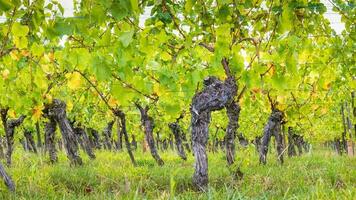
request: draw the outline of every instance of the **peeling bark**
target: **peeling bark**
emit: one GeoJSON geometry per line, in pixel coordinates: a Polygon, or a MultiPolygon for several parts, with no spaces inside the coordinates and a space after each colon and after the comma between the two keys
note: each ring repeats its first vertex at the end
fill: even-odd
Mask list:
{"type": "Polygon", "coordinates": [[[226,157],[228,165],[232,165],[234,163],[235,157],[235,142],[234,137],[236,133],[237,128],[239,127],[238,122],[240,111],[240,106],[234,101],[231,102],[231,103],[226,106],[226,109],[227,115],[229,119],[228,125],[226,131],[225,141],[226,149],[226,157]]]}
{"type": "Polygon", "coordinates": [[[341,145],[342,147],[340,139],[337,138],[334,140],[334,144],[336,152],[340,155],[344,154],[343,153],[342,149],[341,145]]]}
{"type": "Polygon", "coordinates": [[[303,151],[303,146],[304,142],[302,137],[298,135],[294,135],[294,141],[296,145],[298,150],[298,154],[299,156],[302,155],[303,151]]]}
{"type": "Polygon", "coordinates": [[[168,144],[167,139],[163,139],[162,144],[162,151],[164,151],[168,149],[168,144]]]}
{"type": "Polygon", "coordinates": [[[0,162],[0,174],[3,179],[5,184],[10,191],[14,192],[15,190],[15,185],[10,176],[8,175],[7,174],[2,164],[0,162]]]}
{"type": "MultiPolygon", "coordinates": [[[[235,135],[237,134],[237,130],[239,126],[238,122],[239,118],[240,110],[241,110],[239,104],[234,101],[231,102],[231,103],[226,106],[226,110],[229,121],[226,130],[226,134],[224,138],[225,145],[226,149],[226,154],[227,164],[230,166],[234,164],[235,160],[235,135]]],[[[243,177],[243,173],[241,171],[239,167],[238,167],[234,173],[235,178],[240,179],[243,177]]],[[[239,141],[245,141],[241,133],[238,138],[239,138],[239,141]]]]}
{"type": "Polygon", "coordinates": [[[295,144],[293,135],[294,135],[292,127],[288,127],[288,155],[289,157],[296,156],[295,144]]]}
{"type": "Polygon", "coordinates": [[[182,139],[185,149],[189,152],[191,152],[191,149],[188,141],[187,140],[186,135],[181,129],[181,135],[182,139]]]}
{"type": "Polygon", "coordinates": [[[120,119],[116,121],[119,128],[119,122],[121,125],[121,130],[120,135],[123,136],[124,136],[125,144],[127,151],[129,155],[131,161],[134,166],[137,166],[137,164],[134,158],[134,156],[132,152],[131,145],[127,132],[126,125],[126,118],[125,113],[120,110],[116,110],[115,113],[115,115],[120,119]]]}
{"type": "Polygon", "coordinates": [[[183,160],[187,160],[187,158],[182,144],[181,135],[181,129],[178,123],[176,122],[172,123],[168,123],[170,124],[168,125],[172,132],[174,136],[175,140],[176,147],[178,152],[178,154],[183,160]]]}
{"type": "Polygon", "coordinates": [[[169,145],[171,150],[174,151],[174,147],[173,142],[172,135],[169,135],[169,145]]]}
{"type": "Polygon", "coordinates": [[[5,156],[4,151],[3,138],[4,137],[0,136],[0,159],[3,159],[5,156]]]}
{"type": "Polygon", "coordinates": [[[45,123],[45,140],[46,150],[48,150],[49,155],[51,164],[52,163],[54,163],[58,161],[56,146],[55,140],[56,124],[55,120],[51,117],[48,117],[48,122],[45,123]]]}
{"type": "Polygon", "coordinates": [[[67,156],[70,161],[71,165],[82,165],[82,160],[80,156],[79,157],[78,144],[75,135],[68,119],[66,113],[66,105],[63,101],[56,99],[54,99],[52,104],[49,108],[49,112],[50,116],[54,116],[53,117],[58,124],[59,127],[62,134],[62,137],[67,155],[67,156]]]}
{"type": "Polygon", "coordinates": [[[342,138],[341,136],[343,151],[347,154],[348,152],[346,138],[347,129],[347,125],[346,122],[347,124],[345,117],[344,107],[344,103],[341,103],[341,113],[342,117],[343,127],[342,138]]]}
{"type": "Polygon", "coordinates": [[[21,125],[25,118],[24,114],[17,119],[8,119],[7,116],[8,109],[1,109],[1,117],[5,132],[7,146],[6,157],[7,165],[10,166],[11,166],[12,160],[12,156],[14,140],[14,136],[15,128],[21,125]]]}
{"type": "Polygon", "coordinates": [[[100,149],[101,149],[100,136],[98,132],[99,131],[94,130],[96,129],[89,128],[88,131],[90,134],[92,136],[88,138],[91,140],[91,144],[93,148],[100,149]]]}
{"type": "Polygon", "coordinates": [[[120,123],[118,120],[117,125],[117,133],[118,139],[116,143],[116,147],[118,151],[121,151],[123,148],[123,142],[122,138],[123,140],[122,129],[121,131],[122,127],[120,125],[120,123]],[[121,128],[120,130],[120,126],[121,128]]]}
{"type": "Polygon", "coordinates": [[[278,154],[277,157],[280,162],[283,163],[283,154],[282,156],[283,150],[283,139],[281,133],[281,125],[283,118],[283,114],[280,110],[276,109],[273,109],[268,121],[264,128],[264,132],[261,143],[260,154],[260,163],[266,164],[268,149],[271,137],[274,136],[276,140],[277,146],[277,150],[278,154]]]}
{"type": "Polygon", "coordinates": [[[42,148],[41,134],[40,129],[40,123],[38,122],[36,122],[36,126],[37,140],[37,146],[38,148],[42,148]]]}
{"type": "Polygon", "coordinates": [[[135,151],[137,148],[137,142],[135,138],[135,135],[132,135],[132,143],[131,143],[134,148],[135,151]]]}
{"type": "Polygon", "coordinates": [[[249,141],[244,137],[242,133],[238,133],[240,134],[237,134],[237,137],[239,141],[239,143],[242,147],[246,147],[249,143],[249,141]]]}
{"type": "Polygon", "coordinates": [[[257,152],[259,153],[260,152],[261,144],[261,137],[260,136],[256,136],[253,142],[255,146],[257,152]]]}
{"type": "Polygon", "coordinates": [[[114,122],[115,121],[110,121],[107,125],[103,132],[104,138],[105,138],[104,142],[104,146],[109,150],[112,150],[112,130],[114,122]]]}
{"type": "Polygon", "coordinates": [[[73,129],[77,137],[77,139],[81,141],[80,143],[83,149],[87,154],[90,158],[91,159],[95,159],[96,157],[90,144],[90,141],[84,129],[80,127],[77,127],[73,129]]]}
{"type": "Polygon", "coordinates": [[[62,138],[59,138],[57,143],[59,151],[62,151],[63,149],[63,142],[62,138]]]}
{"type": "Polygon", "coordinates": [[[32,132],[28,130],[25,130],[24,134],[25,136],[27,145],[29,150],[35,152],[33,153],[37,153],[37,149],[32,135],[32,132]]]}
{"type": "Polygon", "coordinates": [[[29,149],[25,140],[23,139],[25,138],[20,138],[19,141],[23,147],[23,148],[25,152],[29,151],[29,149]]]}
{"type": "Polygon", "coordinates": [[[211,149],[213,153],[216,153],[218,150],[219,141],[218,140],[217,135],[220,128],[218,126],[214,127],[216,128],[215,132],[213,136],[212,144],[212,148],[211,149]]]}
{"type": "Polygon", "coordinates": [[[160,148],[160,143],[161,143],[159,131],[155,134],[157,135],[156,140],[156,146],[159,151],[161,149],[162,150],[164,149],[160,148]]]}
{"type": "Polygon", "coordinates": [[[202,91],[195,94],[192,100],[191,108],[190,109],[192,117],[191,120],[192,134],[193,150],[195,158],[195,171],[193,177],[193,183],[197,188],[201,190],[205,190],[208,184],[208,162],[207,158],[206,147],[208,139],[209,126],[211,118],[211,112],[222,109],[231,103],[236,95],[237,91],[237,87],[234,78],[230,77],[223,82],[215,77],[209,77],[204,80],[204,87],[202,91]]]}
{"type": "Polygon", "coordinates": [[[164,165],[164,162],[159,155],[157,150],[155,146],[155,142],[154,140],[153,133],[154,125],[153,118],[148,115],[148,111],[149,109],[147,105],[144,109],[139,103],[136,102],[135,104],[136,106],[139,110],[141,114],[141,123],[144,129],[145,134],[145,138],[148,144],[152,156],[160,166],[164,165]]]}

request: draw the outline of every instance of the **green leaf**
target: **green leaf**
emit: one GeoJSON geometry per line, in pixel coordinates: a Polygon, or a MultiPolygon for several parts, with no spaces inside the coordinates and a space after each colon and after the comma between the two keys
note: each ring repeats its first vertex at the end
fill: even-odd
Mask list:
{"type": "Polygon", "coordinates": [[[172,102],[172,104],[167,104],[169,103],[164,104],[164,106],[166,113],[172,116],[173,117],[177,117],[179,115],[180,109],[179,105],[178,104],[174,104],[177,102],[172,102]]]}
{"type": "Polygon", "coordinates": [[[285,61],[286,67],[288,72],[292,74],[296,74],[297,72],[297,54],[292,52],[291,54],[287,54],[286,60],[285,61]]]}
{"type": "Polygon", "coordinates": [[[194,86],[200,81],[200,72],[196,70],[194,70],[191,75],[192,77],[192,82],[194,86]]]}
{"type": "Polygon", "coordinates": [[[73,31],[74,29],[72,25],[69,22],[62,20],[61,21],[57,21],[53,28],[54,28],[55,33],[60,36],[66,35],[70,35],[73,31]]]}
{"type": "Polygon", "coordinates": [[[161,53],[161,57],[163,61],[170,61],[172,58],[170,54],[166,51],[164,51],[161,53]]]}
{"type": "Polygon", "coordinates": [[[31,51],[34,56],[36,56],[40,57],[44,52],[44,47],[40,45],[36,44],[38,43],[33,43],[33,45],[31,47],[31,51]]]}
{"type": "Polygon", "coordinates": [[[106,63],[105,59],[100,56],[96,56],[93,60],[92,69],[96,77],[99,81],[104,81],[111,77],[111,73],[112,74],[107,62],[106,63]]]}
{"type": "Polygon", "coordinates": [[[283,7],[283,11],[281,16],[280,29],[281,33],[287,32],[287,31],[291,30],[293,21],[292,23],[291,13],[292,13],[291,9],[289,9],[289,5],[287,4],[286,3],[283,7]]]}
{"type": "Polygon", "coordinates": [[[12,3],[7,0],[0,0],[0,11],[4,11],[5,12],[9,10],[13,7],[12,3]]]}
{"type": "Polygon", "coordinates": [[[28,42],[27,38],[25,37],[15,37],[14,40],[14,42],[17,48],[22,49],[27,48],[28,42]]]}
{"type": "Polygon", "coordinates": [[[251,85],[251,78],[249,74],[249,71],[243,71],[241,78],[241,81],[244,82],[247,87],[250,87],[251,85]]]}
{"type": "Polygon", "coordinates": [[[286,85],[286,81],[284,77],[276,74],[272,76],[272,86],[277,89],[284,89],[286,85]]]}
{"type": "Polygon", "coordinates": [[[129,89],[125,88],[120,84],[118,83],[114,83],[116,84],[112,84],[111,90],[111,94],[118,100],[120,105],[128,105],[130,100],[134,97],[135,94],[131,91],[129,89]]]}
{"type": "Polygon", "coordinates": [[[124,18],[130,14],[132,7],[131,9],[131,5],[130,1],[126,0],[117,0],[116,2],[115,0],[111,6],[111,13],[115,19],[120,20],[124,18]]]}
{"type": "Polygon", "coordinates": [[[125,48],[129,46],[129,45],[132,41],[133,35],[134,35],[134,31],[129,31],[121,33],[120,37],[119,38],[122,44],[125,48]]]}
{"type": "Polygon", "coordinates": [[[185,4],[185,8],[184,6],[186,12],[188,12],[189,13],[192,9],[193,5],[194,7],[195,1],[196,0],[186,0],[185,4]]]}
{"type": "Polygon", "coordinates": [[[13,24],[12,30],[12,34],[15,36],[26,36],[28,34],[29,30],[28,26],[22,25],[19,23],[17,22],[13,24]]]}
{"type": "Polygon", "coordinates": [[[137,13],[139,12],[139,5],[138,0],[130,0],[131,4],[132,10],[137,13]]]}

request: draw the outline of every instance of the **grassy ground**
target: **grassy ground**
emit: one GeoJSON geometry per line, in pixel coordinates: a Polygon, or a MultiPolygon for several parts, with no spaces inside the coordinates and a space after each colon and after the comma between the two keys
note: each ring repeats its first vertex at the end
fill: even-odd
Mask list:
{"type": "Polygon", "coordinates": [[[240,157],[246,155],[249,164],[244,166],[243,170],[245,174],[243,179],[239,181],[233,179],[226,165],[225,158],[223,152],[215,154],[209,154],[209,178],[210,184],[209,189],[206,193],[202,193],[194,191],[191,184],[191,178],[193,171],[193,159],[191,155],[186,163],[179,159],[174,152],[161,153],[166,164],[162,167],[157,166],[148,153],[134,152],[139,166],[135,168],[131,166],[130,161],[126,153],[110,152],[96,152],[97,160],[91,161],[82,153],[85,164],[81,167],[70,167],[64,154],[60,154],[60,162],[54,165],[49,165],[47,156],[38,156],[30,153],[26,153],[17,147],[14,157],[13,167],[7,170],[13,178],[16,184],[16,194],[9,193],[4,184],[0,182],[0,199],[131,199],[167,199],[171,198],[184,199],[356,199],[356,159],[337,156],[329,150],[318,150],[300,157],[287,158],[283,166],[279,165],[273,155],[269,155],[268,164],[264,166],[259,166],[257,155],[237,153],[240,157]]]}

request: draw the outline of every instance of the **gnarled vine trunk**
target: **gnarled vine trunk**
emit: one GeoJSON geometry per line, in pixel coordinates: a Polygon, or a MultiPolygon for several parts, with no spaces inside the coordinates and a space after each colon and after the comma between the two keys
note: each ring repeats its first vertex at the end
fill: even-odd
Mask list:
{"type": "Polygon", "coordinates": [[[160,166],[164,165],[164,162],[159,155],[155,145],[153,134],[154,125],[153,118],[148,115],[148,111],[149,109],[147,105],[144,109],[139,103],[138,105],[137,101],[135,104],[136,106],[139,110],[141,114],[141,123],[144,129],[145,134],[145,138],[148,144],[152,156],[155,160],[160,166]]]}
{"type": "Polygon", "coordinates": [[[234,136],[236,135],[236,131],[238,127],[239,127],[238,122],[240,111],[240,106],[234,101],[231,102],[231,103],[226,106],[226,109],[227,115],[229,119],[228,125],[226,131],[225,141],[226,149],[226,156],[228,165],[232,165],[234,163],[235,153],[235,143],[234,136]]]}
{"type": "Polygon", "coordinates": [[[120,127],[120,123],[118,120],[117,125],[117,136],[118,138],[116,144],[116,148],[119,152],[120,151],[123,149],[123,142],[122,138],[123,140],[122,136],[123,138],[122,131],[122,127],[120,127]]]}
{"type": "Polygon", "coordinates": [[[6,172],[2,164],[0,162],[0,174],[3,179],[5,184],[8,188],[9,190],[13,192],[15,191],[15,187],[14,183],[11,178],[6,172]]]}
{"type": "Polygon", "coordinates": [[[88,128],[88,131],[91,136],[90,138],[89,136],[89,138],[91,142],[92,147],[97,149],[101,149],[100,136],[97,130],[90,128],[88,128]]]}
{"type": "Polygon", "coordinates": [[[296,156],[295,144],[294,140],[294,136],[293,129],[292,127],[288,127],[288,155],[289,157],[296,156]]]}
{"type": "Polygon", "coordinates": [[[176,147],[178,152],[178,154],[183,160],[187,160],[187,159],[183,146],[181,138],[181,129],[178,123],[176,122],[172,122],[174,123],[169,123],[169,125],[168,125],[172,132],[174,136],[175,140],[176,147]]]}
{"type": "Polygon", "coordinates": [[[56,99],[54,99],[52,104],[51,104],[49,108],[49,112],[50,116],[54,116],[53,117],[58,124],[59,127],[62,134],[62,137],[67,155],[68,159],[69,159],[71,164],[74,165],[82,165],[82,160],[80,156],[79,157],[78,144],[75,135],[66,114],[66,105],[63,101],[56,99]]]}
{"type": "Polygon", "coordinates": [[[41,133],[40,130],[40,123],[38,122],[36,122],[36,127],[37,141],[37,147],[40,148],[42,147],[41,133]]]}
{"type": "Polygon", "coordinates": [[[303,151],[303,146],[304,142],[302,137],[298,135],[294,135],[294,141],[296,145],[298,150],[298,154],[299,156],[302,155],[303,151]]]}
{"type": "Polygon", "coordinates": [[[264,132],[261,143],[260,152],[260,163],[266,164],[268,149],[271,137],[274,136],[277,144],[277,150],[278,154],[277,157],[280,162],[283,163],[283,139],[281,133],[281,126],[283,118],[283,112],[277,109],[273,109],[268,121],[264,128],[264,132]]]}
{"type": "Polygon", "coordinates": [[[33,140],[32,132],[28,130],[25,130],[24,135],[25,136],[27,145],[29,150],[35,152],[33,153],[37,153],[37,150],[34,139],[33,140]]]}
{"type": "Polygon", "coordinates": [[[114,122],[115,121],[109,121],[107,125],[103,132],[104,137],[105,139],[104,143],[104,147],[108,149],[108,150],[112,150],[112,130],[114,122]]]}
{"type": "Polygon", "coordinates": [[[335,138],[334,143],[333,141],[335,148],[336,152],[340,155],[344,154],[343,153],[342,148],[342,143],[339,138],[335,138]]]}
{"type": "Polygon", "coordinates": [[[136,135],[132,135],[132,143],[131,143],[133,147],[134,150],[138,149],[137,148],[137,142],[135,136],[136,135]]]}
{"type": "Polygon", "coordinates": [[[96,157],[91,146],[90,141],[87,134],[86,133],[84,129],[80,127],[76,127],[75,129],[74,127],[74,132],[76,133],[77,139],[81,141],[80,143],[81,143],[83,149],[87,154],[90,158],[91,159],[95,159],[96,157]]]}
{"type": "Polygon", "coordinates": [[[27,145],[26,140],[24,138],[20,138],[19,141],[22,145],[25,152],[29,151],[29,149],[27,145]]]}
{"type": "Polygon", "coordinates": [[[126,118],[124,112],[123,112],[120,110],[116,110],[115,115],[120,119],[117,122],[119,128],[119,123],[121,124],[121,128],[120,133],[121,136],[124,136],[125,144],[127,150],[131,161],[134,166],[137,166],[136,161],[135,161],[133,153],[132,154],[131,144],[129,140],[129,139],[126,127],[126,118]]]}
{"type": "Polygon", "coordinates": [[[343,129],[341,140],[342,140],[342,146],[343,150],[347,155],[348,151],[346,138],[347,128],[347,123],[345,118],[345,114],[344,110],[345,110],[344,106],[344,102],[342,102],[341,105],[341,113],[342,117],[343,129]]]}
{"type": "Polygon", "coordinates": [[[1,117],[5,132],[7,146],[6,157],[6,161],[8,166],[11,166],[12,160],[12,156],[14,140],[14,136],[15,128],[22,124],[23,120],[24,122],[25,116],[23,115],[21,116],[17,119],[8,119],[7,116],[8,109],[1,109],[1,117]]]}
{"type": "Polygon", "coordinates": [[[157,150],[162,150],[162,147],[160,147],[161,142],[162,144],[160,137],[160,132],[159,131],[155,134],[157,135],[156,138],[156,144],[157,150]]]}
{"type": "MultiPolygon", "coordinates": [[[[235,138],[236,132],[239,126],[238,122],[239,118],[240,110],[241,110],[239,104],[234,101],[231,102],[231,103],[226,106],[226,110],[229,121],[226,130],[225,140],[226,152],[226,156],[227,162],[229,166],[233,164],[234,164],[235,158],[235,138]]],[[[241,168],[237,168],[234,174],[236,178],[242,178],[243,174],[240,169],[241,168]]],[[[242,134],[239,137],[240,141],[244,141],[242,134]]]]}
{"type": "Polygon", "coordinates": [[[193,183],[197,188],[201,190],[205,190],[207,186],[208,182],[208,162],[207,158],[206,147],[208,139],[209,126],[211,118],[211,111],[221,110],[232,102],[234,97],[236,96],[237,88],[234,77],[229,77],[223,82],[215,77],[209,77],[204,80],[204,87],[202,91],[195,94],[192,100],[191,108],[190,109],[192,117],[191,120],[192,134],[193,150],[195,158],[195,171],[193,177],[193,183]]]}
{"type": "Polygon", "coordinates": [[[187,141],[186,135],[181,128],[181,135],[182,139],[185,149],[189,152],[191,152],[191,150],[188,140],[187,141]]]}
{"type": "Polygon", "coordinates": [[[45,124],[45,130],[44,128],[45,136],[45,142],[46,150],[48,151],[50,159],[50,162],[53,163],[57,162],[58,160],[56,148],[55,138],[56,126],[56,122],[53,118],[48,116],[48,120],[45,124]]]}
{"type": "Polygon", "coordinates": [[[4,151],[3,138],[4,137],[0,136],[0,159],[3,159],[5,156],[4,151]]]}

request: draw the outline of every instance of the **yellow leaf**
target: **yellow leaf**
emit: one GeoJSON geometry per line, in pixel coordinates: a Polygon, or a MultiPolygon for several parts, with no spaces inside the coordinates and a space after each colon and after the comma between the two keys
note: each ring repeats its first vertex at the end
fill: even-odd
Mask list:
{"type": "Polygon", "coordinates": [[[67,110],[70,111],[73,109],[73,103],[70,101],[68,101],[67,104],[67,110]]]}
{"type": "Polygon", "coordinates": [[[16,50],[10,52],[10,57],[14,60],[18,61],[20,59],[18,53],[18,51],[16,50]]]}
{"type": "Polygon", "coordinates": [[[7,80],[5,79],[7,79],[10,72],[8,69],[6,69],[2,71],[2,75],[3,79],[7,80]]]}
{"type": "Polygon", "coordinates": [[[314,111],[318,109],[319,107],[319,105],[314,104],[311,106],[314,111]]]}
{"type": "Polygon", "coordinates": [[[118,101],[116,99],[112,98],[110,98],[108,102],[108,104],[112,107],[116,107],[118,103],[118,101]]]}
{"type": "Polygon", "coordinates": [[[42,105],[39,105],[35,106],[32,110],[32,119],[35,119],[33,120],[38,121],[42,115],[42,111],[44,108],[44,106],[42,105]]]}
{"type": "Polygon", "coordinates": [[[161,57],[163,61],[167,61],[171,60],[171,56],[168,52],[164,51],[163,53],[162,51],[161,57]]]}
{"type": "Polygon", "coordinates": [[[72,72],[74,73],[67,74],[66,77],[68,81],[67,84],[70,89],[75,90],[79,88],[80,88],[81,84],[81,75],[77,72],[72,72]]]}
{"type": "Polygon", "coordinates": [[[47,64],[48,63],[51,61],[49,55],[50,54],[44,54],[44,60],[47,64]]]}
{"type": "Polygon", "coordinates": [[[52,65],[46,64],[42,64],[41,67],[43,71],[44,72],[48,74],[51,74],[53,71],[53,67],[50,66],[52,65]]]}
{"type": "Polygon", "coordinates": [[[158,83],[154,83],[153,88],[153,92],[159,96],[166,94],[166,88],[160,84],[158,83]]]}
{"type": "Polygon", "coordinates": [[[96,84],[96,78],[94,76],[90,76],[89,78],[91,83],[96,84]]]}
{"type": "Polygon", "coordinates": [[[49,55],[48,56],[51,62],[53,62],[55,58],[54,55],[54,54],[55,53],[51,52],[47,54],[49,55]]]}
{"type": "Polygon", "coordinates": [[[323,89],[327,90],[330,89],[331,85],[331,82],[325,81],[323,85],[323,89]]]}
{"type": "Polygon", "coordinates": [[[286,108],[287,107],[286,104],[277,104],[276,108],[277,106],[277,110],[278,109],[282,111],[284,111],[286,108]]]}
{"type": "Polygon", "coordinates": [[[9,117],[12,118],[16,118],[16,114],[14,110],[9,110],[8,113],[9,117]]]}
{"type": "Polygon", "coordinates": [[[286,99],[285,96],[279,95],[277,97],[277,102],[280,104],[285,104],[286,103],[286,99]]]}
{"type": "Polygon", "coordinates": [[[31,53],[27,50],[21,50],[21,55],[25,57],[28,57],[30,54],[31,53]]]}
{"type": "Polygon", "coordinates": [[[55,58],[54,53],[50,52],[51,53],[44,54],[44,58],[45,62],[50,63],[48,62],[53,62],[55,58]]]}
{"type": "Polygon", "coordinates": [[[49,94],[44,94],[43,97],[46,103],[52,103],[53,99],[51,95],[49,94]]]}

